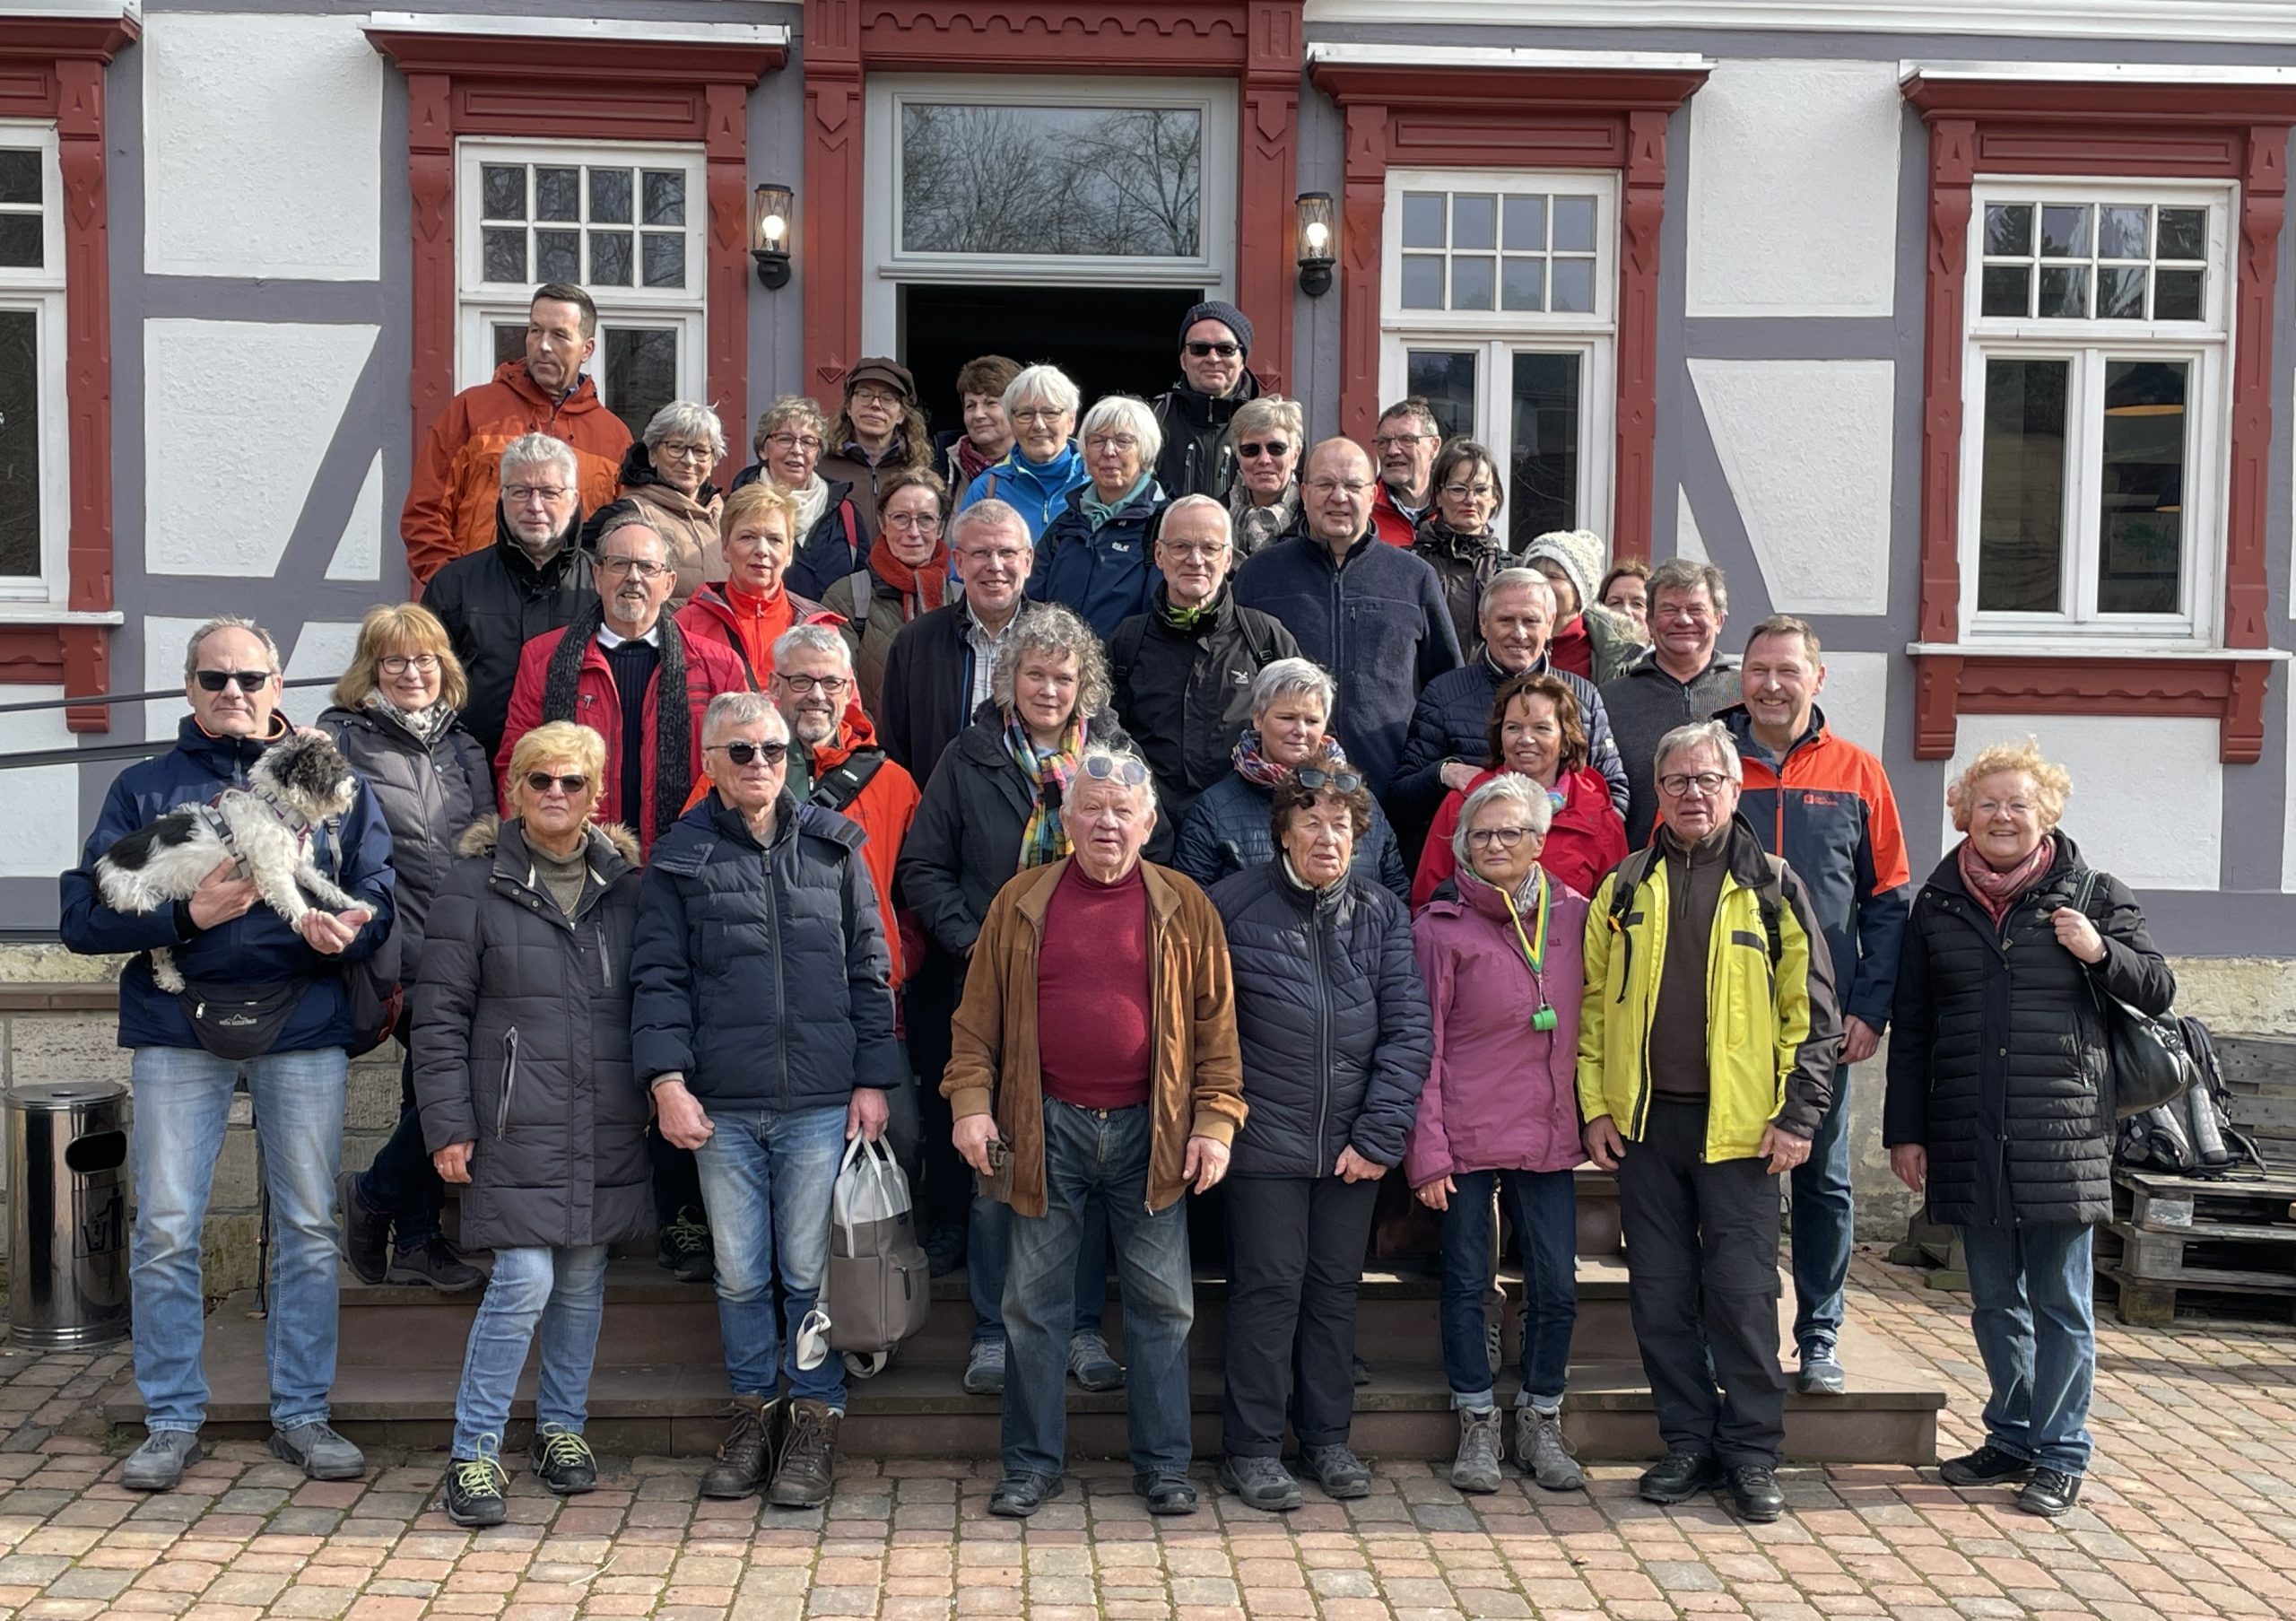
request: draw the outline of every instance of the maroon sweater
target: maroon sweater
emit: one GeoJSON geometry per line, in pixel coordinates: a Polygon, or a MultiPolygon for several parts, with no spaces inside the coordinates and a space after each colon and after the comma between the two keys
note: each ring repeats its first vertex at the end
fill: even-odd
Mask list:
{"type": "Polygon", "coordinates": [[[1077,1107],[1108,1111],[1145,1103],[1149,1092],[1152,1024],[1150,1000],[1150,919],[1146,890],[1139,865],[1113,885],[1098,884],[1072,858],[1048,906],[1038,967],[1038,1025],[1043,1094],[1077,1107]]]}

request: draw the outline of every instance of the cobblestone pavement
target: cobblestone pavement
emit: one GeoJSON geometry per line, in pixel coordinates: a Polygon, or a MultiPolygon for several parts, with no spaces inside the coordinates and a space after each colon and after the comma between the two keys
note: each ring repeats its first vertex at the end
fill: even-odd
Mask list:
{"type": "MultiPolygon", "coordinates": [[[[0,1615],[82,1617],[151,1614],[231,1621],[274,1616],[383,1621],[468,1616],[532,1621],[592,1616],[781,1621],[831,1617],[1225,1621],[1242,1616],[1433,1621],[1450,1617],[1659,1617],[1738,1614],[1782,1621],[1877,1615],[1921,1621],[2028,1615],[2111,1618],[2296,1615],[2296,1338],[2245,1329],[2141,1332],[2104,1325],[2095,1426],[2100,1457],[2080,1510],[2054,1525],[2014,1512],[2003,1492],[1954,1492],[1926,1473],[1893,1467],[1788,1470],[1789,1515],[1773,1527],[1741,1527],[1711,1504],[1662,1511],[1638,1503],[1628,1467],[1596,1468],[1591,1497],[1547,1495],[1513,1477],[1498,1496],[1465,1502],[1424,1464],[1384,1465],[1369,1500],[1266,1519],[1218,1496],[1200,1468],[1206,1508],[1192,1520],[1150,1521],[1118,1465],[1086,1466],[1083,1485],[1022,1527],[986,1515],[989,1465],[848,1463],[826,1512],[794,1515],[747,1504],[696,1503],[692,1460],[607,1460],[606,1489],[561,1504],[517,1476],[510,1524],[474,1536],[435,1511],[439,1456],[383,1458],[366,1483],[311,1485],[250,1443],[228,1442],[176,1493],[146,1498],[120,1490],[91,1399],[125,1364],[124,1355],[0,1355],[0,1615]]],[[[1917,1275],[1860,1255],[1850,1304],[1950,1386],[1942,1436],[1948,1453],[1974,1443],[1981,1391],[1961,1297],[1926,1291],[1917,1275]]]]}

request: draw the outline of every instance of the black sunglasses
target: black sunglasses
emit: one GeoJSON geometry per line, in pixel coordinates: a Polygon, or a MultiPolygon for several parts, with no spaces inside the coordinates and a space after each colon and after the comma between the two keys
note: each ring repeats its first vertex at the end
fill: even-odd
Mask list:
{"type": "Polygon", "coordinates": [[[759,744],[742,740],[730,743],[707,746],[723,750],[735,766],[747,766],[757,760],[770,766],[780,764],[786,760],[789,745],[783,742],[769,742],[759,744]]]}
{"type": "Polygon", "coordinates": [[[1288,442],[1280,440],[1272,441],[1257,441],[1239,443],[1236,449],[1240,458],[1257,458],[1263,457],[1280,458],[1288,453],[1290,449],[1288,442]]]}
{"type": "Polygon", "coordinates": [[[1319,769],[1303,767],[1294,773],[1299,785],[1310,791],[1318,791],[1328,787],[1342,794],[1352,794],[1363,788],[1364,777],[1354,771],[1328,772],[1319,769]]]}
{"type": "Polygon", "coordinates": [[[258,690],[273,679],[276,672],[261,670],[244,670],[230,671],[201,669],[195,674],[200,688],[208,693],[221,693],[229,685],[236,684],[242,693],[250,693],[258,690]]]}
{"type": "Polygon", "coordinates": [[[1184,344],[1189,354],[1198,359],[1216,355],[1223,358],[1231,357],[1240,353],[1240,345],[1233,342],[1203,342],[1191,341],[1184,344]]]}
{"type": "Polygon", "coordinates": [[[530,791],[537,793],[546,792],[555,784],[562,792],[570,797],[582,793],[587,788],[588,779],[583,774],[558,775],[544,771],[531,771],[526,774],[526,783],[530,791]]]}

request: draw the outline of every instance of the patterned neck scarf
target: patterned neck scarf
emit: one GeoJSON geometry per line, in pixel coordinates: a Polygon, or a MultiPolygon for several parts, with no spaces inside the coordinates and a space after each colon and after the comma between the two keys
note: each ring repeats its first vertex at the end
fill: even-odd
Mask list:
{"type": "Polygon", "coordinates": [[[378,691],[369,694],[364,706],[396,722],[419,741],[426,745],[443,733],[452,723],[457,711],[441,702],[436,702],[421,710],[408,710],[396,704],[378,691]]]}
{"type": "MultiPolygon", "coordinates": [[[[1247,727],[1241,733],[1231,755],[1235,770],[1249,782],[1270,790],[1291,777],[1292,768],[1276,764],[1265,758],[1262,751],[1262,738],[1257,728],[1247,727]]],[[[1338,767],[1346,765],[1345,753],[1336,739],[1326,736],[1323,744],[1338,767]]]]}
{"type": "Polygon", "coordinates": [[[1998,928],[2015,903],[2044,876],[2054,861],[2057,843],[2054,834],[2044,835],[2032,852],[2007,872],[1996,870],[1978,853],[1972,839],[1965,839],[1958,852],[1958,867],[1964,885],[1998,928]]]}
{"type": "Polygon", "coordinates": [[[1085,727],[1082,715],[1073,717],[1057,749],[1040,754],[1032,743],[1024,722],[1016,714],[1008,719],[1006,743],[1013,758],[1034,787],[1032,811],[1022,833],[1021,855],[1016,871],[1023,872],[1070,855],[1072,843],[1062,824],[1061,809],[1076,771],[1084,742],[1085,727]]]}

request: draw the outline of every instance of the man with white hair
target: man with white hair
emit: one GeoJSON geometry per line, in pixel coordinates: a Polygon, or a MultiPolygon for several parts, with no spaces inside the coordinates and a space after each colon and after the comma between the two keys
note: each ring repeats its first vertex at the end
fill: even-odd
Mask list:
{"type": "Polygon", "coordinates": [[[650,1089],[664,1137],[695,1153],[715,1249],[717,1294],[732,1399],[728,1434],[700,1485],[704,1497],[738,1499],[763,1488],[777,1506],[814,1507],[829,1498],[846,1392],[839,1356],[801,1366],[797,1341],[827,1273],[831,1190],[846,1144],[859,1133],[875,1140],[889,1120],[887,1093],[903,1084],[884,937],[858,826],[840,815],[798,802],[786,783],[791,730],[768,696],[744,691],[714,697],[703,718],[700,745],[712,790],[663,834],[645,872],[631,960],[633,1068],[650,1089]]]}
{"type": "Polygon", "coordinates": [[[991,904],[973,950],[942,1090],[951,1102],[957,1151],[1013,1211],[1003,1311],[1007,1344],[1002,1444],[1004,1476],[989,1499],[993,1514],[1025,1518],[1061,1491],[1065,1444],[1065,1390],[1076,1267],[1090,1211],[1103,1215],[1115,1245],[1125,1310],[1126,1394],[1135,1488],[1154,1515],[1194,1512],[1187,1338],[1194,1316],[1184,1191],[1205,1192],[1222,1179],[1245,1110],[1229,954],[1219,914],[1192,880],[1140,858],[1158,815],[1147,766],[1135,754],[1095,745],[1083,750],[1062,815],[1074,853],[1008,880],[991,904]]]}
{"type": "Polygon", "coordinates": [[[1587,923],[1577,1082],[1587,1155],[1599,1169],[1616,1171],[1627,1252],[1630,1308],[1667,1456],[1639,1479],[1644,1500],[1669,1505],[1726,1486],[1739,1516],[1757,1523],[1779,1519],[1785,1504],[1774,1474],[1783,1443],[1785,1378],[1779,1359],[1780,1175],[1805,1162],[1831,1099],[1841,1029],[1833,993],[1832,962],[1806,886],[1737,814],[1744,769],[1727,728],[1706,720],[1667,732],[1654,751],[1658,824],[1652,842],[1621,863],[1596,889],[1587,923]]]}

